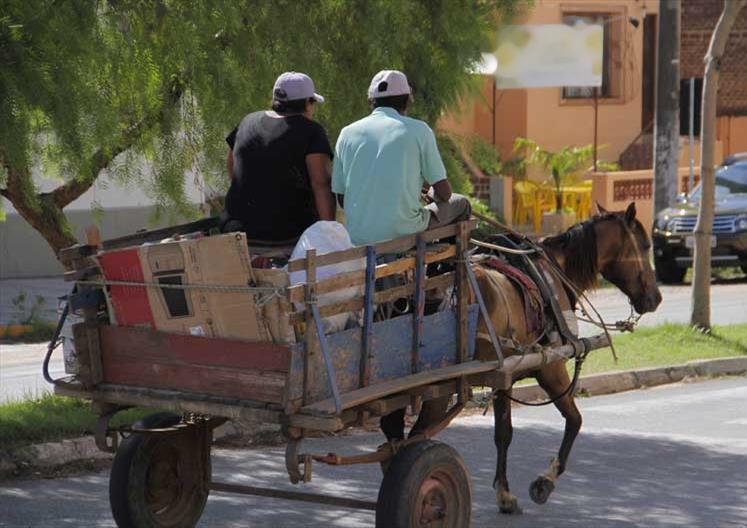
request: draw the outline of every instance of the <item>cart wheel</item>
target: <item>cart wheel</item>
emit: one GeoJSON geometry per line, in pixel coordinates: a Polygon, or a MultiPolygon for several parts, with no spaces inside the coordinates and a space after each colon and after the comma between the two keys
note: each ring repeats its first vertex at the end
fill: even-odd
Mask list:
{"type": "Polygon", "coordinates": [[[471,485],[469,476],[461,456],[450,446],[436,441],[426,440],[406,447],[394,457],[384,478],[379,492],[376,513],[376,528],[412,528],[416,527],[465,528],[470,527],[471,507],[471,485]]]}
{"type": "MultiPolygon", "coordinates": [[[[210,456],[210,429],[206,426],[196,425],[172,432],[156,433],[134,433],[121,443],[115,456],[110,476],[109,494],[113,518],[119,528],[154,528],[195,526],[201,516],[207,500],[211,475],[210,456]]],[[[165,412],[150,415],[135,425],[140,428],[164,428],[179,424],[181,416],[165,412]]]]}

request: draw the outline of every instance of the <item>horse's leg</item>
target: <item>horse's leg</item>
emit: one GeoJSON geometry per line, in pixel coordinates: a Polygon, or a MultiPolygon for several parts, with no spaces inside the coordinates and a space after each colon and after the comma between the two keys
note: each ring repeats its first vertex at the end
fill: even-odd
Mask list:
{"type": "MultiPolygon", "coordinates": [[[[563,439],[557,457],[553,459],[547,473],[539,476],[530,486],[530,496],[535,503],[544,504],[554,489],[555,480],[565,471],[567,461],[574,441],[582,425],[582,418],[574,400],[573,395],[569,393],[558,399],[554,404],[566,420],[563,439]]],[[[537,377],[538,382],[551,398],[556,397],[568,388],[571,381],[563,362],[557,362],[544,368],[537,377]]]]}
{"type": "Polygon", "coordinates": [[[496,490],[496,499],[501,513],[514,514],[521,514],[522,511],[515,496],[510,492],[507,477],[507,455],[513,432],[511,414],[511,403],[505,392],[498,392],[494,401],[494,440],[497,452],[496,472],[493,485],[496,490]]]}
{"type": "Polygon", "coordinates": [[[446,417],[448,408],[451,401],[451,395],[434,399],[423,402],[417,421],[413,426],[409,434],[411,437],[424,432],[428,427],[441,421],[446,417]]]}

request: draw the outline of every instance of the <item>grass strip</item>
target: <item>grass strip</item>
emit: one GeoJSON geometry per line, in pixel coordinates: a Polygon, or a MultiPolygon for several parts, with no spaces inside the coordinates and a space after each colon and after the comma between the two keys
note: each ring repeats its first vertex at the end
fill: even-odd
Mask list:
{"type": "MultiPolygon", "coordinates": [[[[714,327],[710,333],[704,333],[682,324],[665,324],[654,327],[642,327],[629,334],[613,334],[613,341],[619,360],[615,363],[609,348],[597,350],[590,353],[583,367],[583,374],[587,374],[681,364],[690,361],[734,356],[747,355],[747,324],[742,324],[714,327]]],[[[572,361],[567,364],[572,370],[572,361]]]]}
{"type": "MultiPolygon", "coordinates": [[[[13,401],[0,405],[0,452],[19,446],[82,436],[93,432],[97,417],[90,408],[90,403],[86,401],[47,393],[34,399],[13,401]]],[[[132,423],[155,411],[141,408],[133,408],[118,413],[111,422],[113,426],[132,423]]]]}

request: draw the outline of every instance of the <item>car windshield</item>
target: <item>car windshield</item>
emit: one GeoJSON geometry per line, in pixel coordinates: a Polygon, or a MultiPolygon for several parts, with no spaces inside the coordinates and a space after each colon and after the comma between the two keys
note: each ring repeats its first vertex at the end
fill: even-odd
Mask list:
{"type": "MultiPolygon", "coordinates": [[[[747,194],[747,163],[740,163],[733,165],[719,167],[716,172],[716,198],[723,198],[729,195],[740,194],[747,194]]],[[[699,183],[694,189],[689,198],[699,201],[701,192],[701,184],[699,183]]]]}

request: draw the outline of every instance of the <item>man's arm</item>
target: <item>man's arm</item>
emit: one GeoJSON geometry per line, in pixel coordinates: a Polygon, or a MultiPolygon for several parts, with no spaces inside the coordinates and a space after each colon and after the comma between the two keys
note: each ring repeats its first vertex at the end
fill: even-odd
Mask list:
{"type": "Polygon", "coordinates": [[[326,154],[315,153],[306,155],[306,164],[310,180],[316,206],[320,220],[325,220],[334,221],[336,209],[334,197],[331,190],[331,162],[330,157],[326,154]]]}
{"type": "Polygon", "coordinates": [[[432,187],[434,197],[437,202],[448,202],[452,195],[452,189],[447,179],[443,179],[439,181],[434,183],[432,187]]]}
{"type": "Polygon", "coordinates": [[[233,171],[233,152],[231,148],[229,146],[227,157],[227,170],[229,178],[229,180],[232,180],[234,176],[233,171]]]}

